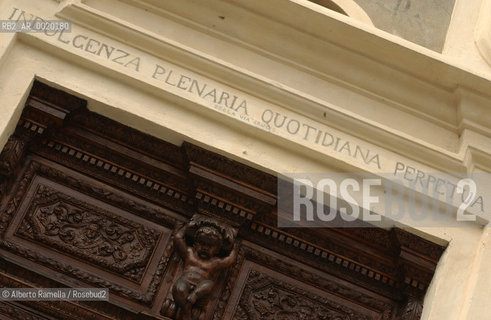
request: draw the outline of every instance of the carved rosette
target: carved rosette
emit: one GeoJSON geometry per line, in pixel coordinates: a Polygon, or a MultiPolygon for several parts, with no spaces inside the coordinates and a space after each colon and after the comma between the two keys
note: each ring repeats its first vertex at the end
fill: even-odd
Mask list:
{"type": "Polygon", "coordinates": [[[400,319],[403,320],[417,320],[421,319],[422,312],[423,308],[423,297],[419,298],[412,296],[408,296],[408,297],[403,306],[400,313],[400,319]]]}

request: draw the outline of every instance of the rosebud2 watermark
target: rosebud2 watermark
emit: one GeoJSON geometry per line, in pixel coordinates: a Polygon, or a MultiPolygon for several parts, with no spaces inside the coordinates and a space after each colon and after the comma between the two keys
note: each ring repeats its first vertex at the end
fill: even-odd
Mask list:
{"type": "Polygon", "coordinates": [[[109,301],[109,290],[106,288],[0,288],[0,301],[65,301],[109,301]]]}
{"type": "Polygon", "coordinates": [[[293,184],[293,221],[299,221],[303,220],[301,206],[306,206],[305,214],[306,221],[314,221],[314,212],[319,220],[324,221],[333,221],[338,213],[346,221],[352,221],[361,218],[365,221],[378,221],[381,217],[371,214],[369,209],[371,204],[378,202],[378,197],[370,195],[370,187],[377,185],[381,185],[381,179],[364,179],[360,186],[359,182],[353,179],[344,179],[339,185],[332,179],[326,178],[320,180],[315,187],[310,180],[304,179],[294,179],[293,184]],[[350,189],[355,192],[362,191],[362,211],[349,190],[350,189]],[[348,208],[344,207],[338,208],[338,196],[350,203],[351,213],[348,215],[348,208]],[[328,188],[330,201],[325,203],[324,191],[328,188]],[[317,194],[316,209],[314,210],[313,202],[314,190],[317,194]],[[306,195],[301,195],[301,187],[305,187],[306,195]],[[328,206],[328,214],[325,213],[326,206],[328,206]],[[363,214],[360,218],[360,210],[363,214]]]}
{"type": "Polygon", "coordinates": [[[394,173],[373,175],[346,173],[314,174],[290,174],[280,176],[278,182],[278,226],[283,227],[350,227],[371,226],[371,223],[392,222],[410,223],[415,226],[428,226],[457,225],[454,223],[471,222],[488,218],[484,209],[486,199],[490,197],[489,183],[479,183],[491,180],[488,176],[471,178],[439,173],[430,174],[419,172],[411,176],[411,170],[400,167],[394,173]],[[352,223],[356,221],[365,223],[352,223]]]}

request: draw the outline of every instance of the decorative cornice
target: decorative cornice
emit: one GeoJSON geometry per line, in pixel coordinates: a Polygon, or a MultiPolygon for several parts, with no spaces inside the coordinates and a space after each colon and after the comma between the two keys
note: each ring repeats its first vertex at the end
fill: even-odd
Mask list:
{"type": "MultiPolygon", "coordinates": [[[[419,161],[434,163],[450,172],[463,170],[462,158],[452,152],[438,147],[431,143],[414,137],[389,125],[379,123],[334,105],[263,75],[251,71],[220,58],[190,47],[139,26],[83,4],[65,5],[58,15],[96,32],[102,29],[112,37],[162,59],[167,60],[218,81],[226,78],[228,84],[287,109],[366,140],[373,143],[419,161]]],[[[309,46],[283,39],[289,45],[279,46],[275,40],[275,48],[299,47],[292,51],[306,57],[286,57],[278,62],[288,66],[293,66],[322,80],[344,86],[354,85],[351,89],[377,101],[383,100],[393,107],[451,132],[457,132],[455,118],[457,111],[454,90],[464,77],[459,73],[470,74],[461,69],[454,68],[456,83],[442,85],[421,80],[423,75],[413,75],[400,72],[407,64],[391,68],[386,65],[388,61],[396,63],[405,59],[382,59],[376,55],[386,56],[385,51],[376,50],[375,58],[367,60],[366,42],[380,42],[380,48],[397,48],[397,55],[409,55],[416,65],[435,63],[443,69],[450,65],[439,60],[441,56],[420,48],[425,53],[415,52],[414,44],[411,48],[393,44],[396,39],[383,39],[387,35],[375,29],[365,30],[350,20],[342,21],[327,14],[322,14],[289,1],[277,5],[281,7],[288,6],[292,10],[313,18],[321,25],[326,26],[317,31],[333,28],[338,29],[340,34],[355,33],[361,42],[357,53],[346,49],[346,43],[337,43],[337,47],[322,50],[322,57],[310,57],[315,51],[309,46]],[[372,68],[380,68],[375,87],[363,89],[363,85],[374,85],[372,68]],[[404,92],[404,101],[390,96],[395,92],[404,92]],[[348,74],[357,74],[351,79],[342,79],[348,74]],[[407,101],[408,96],[419,101],[407,101]],[[347,58],[351,61],[338,61],[347,58]],[[345,72],[348,67],[352,72],[345,72]]],[[[241,20],[245,28],[255,28],[259,25],[274,23],[269,27],[262,26],[262,30],[285,29],[284,35],[290,35],[293,27],[282,18],[272,22],[263,17],[260,9],[267,5],[256,1],[238,4],[216,0],[209,0],[206,5],[208,10],[221,11],[219,5],[224,5],[235,14],[242,12],[253,18],[241,20]]],[[[200,10],[185,10],[196,5],[185,2],[179,2],[179,13],[173,4],[147,0],[127,1],[135,6],[141,7],[161,15],[182,14],[200,10]]],[[[300,27],[294,32],[300,32],[299,37],[315,43],[320,47],[333,45],[330,36],[342,41],[334,32],[318,35],[325,43],[311,39],[312,35],[300,27]]],[[[222,40],[223,34],[228,32],[226,28],[209,30],[209,21],[203,21],[205,14],[200,17],[180,17],[184,19],[195,19],[198,24],[192,27],[204,32],[211,33],[222,40]]],[[[268,52],[268,42],[247,46],[254,52],[269,55],[275,60],[290,51],[268,52]]],[[[226,38],[234,46],[242,46],[228,34],[226,38]]],[[[485,86],[488,81],[472,76],[485,86]]],[[[447,70],[441,70],[444,75],[454,74],[447,70]]],[[[481,92],[490,92],[486,86],[481,92]]],[[[411,68],[406,72],[414,72],[415,68],[411,68]]],[[[252,39],[239,39],[246,42],[252,39]]],[[[439,76],[435,81],[442,80],[439,76]]],[[[277,12],[273,9],[267,12],[277,12]]],[[[469,81],[464,86],[469,86],[469,81]]]]}

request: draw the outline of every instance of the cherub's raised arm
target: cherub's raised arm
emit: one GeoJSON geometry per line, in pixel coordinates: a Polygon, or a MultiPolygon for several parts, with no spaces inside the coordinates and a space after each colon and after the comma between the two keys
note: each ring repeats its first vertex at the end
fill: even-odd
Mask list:
{"type": "Polygon", "coordinates": [[[187,229],[187,225],[184,225],[179,229],[175,235],[174,240],[174,244],[178,253],[182,258],[186,257],[187,250],[187,246],[185,238],[185,236],[187,229]]]}
{"type": "Polygon", "coordinates": [[[228,256],[217,261],[217,268],[221,269],[226,268],[232,265],[236,261],[238,254],[238,245],[236,241],[233,248],[228,256]]]}

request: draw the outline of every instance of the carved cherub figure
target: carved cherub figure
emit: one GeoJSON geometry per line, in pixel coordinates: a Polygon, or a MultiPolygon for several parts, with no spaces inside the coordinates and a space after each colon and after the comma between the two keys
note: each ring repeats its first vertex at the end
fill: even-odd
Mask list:
{"type": "Polygon", "coordinates": [[[172,289],[172,293],[177,309],[178,319],[187,320],[199,319],[200,315],[194,309],[200,309],[206,305],[213,290],[218,272],[232,265],[235,261],[237,257],[237,245],[235,241],[236,231],[230,227],[224,226],[212,219],[196,215],[195,214],[188,224],[179,229],[175,236],[174,241],[176,249],[183,260],[183,272],[174,284],[172,289]],[[187,238],[192,241],[188,246],[187,238]],[[224,252],[229,254],[224,256],[224,252]]]}

